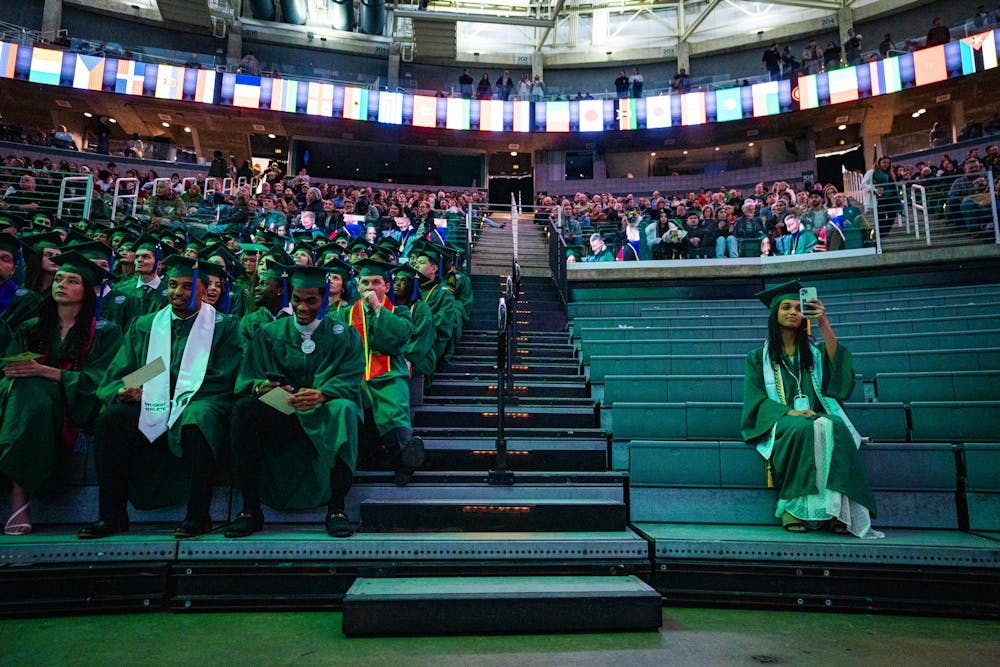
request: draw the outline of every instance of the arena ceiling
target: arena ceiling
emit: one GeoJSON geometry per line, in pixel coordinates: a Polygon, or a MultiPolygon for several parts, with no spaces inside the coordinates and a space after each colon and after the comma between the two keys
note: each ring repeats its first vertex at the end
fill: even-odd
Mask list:
{"type": "MultiPolygon", "coordinates": [[[[369,53],[384,53],[387,36],[405,60],[483,62],[529,66],[535,53],[543,54],[545,66],[599,65],[611,61],[637,62],[677,58],[679,42],[687,43],[690,56],[836,29],[841,14],[858,22],[930,2],[926,0],[772,0],[768,2],[732,0],[429,0],[426,9],[419,9],[418,0],[387,2],[386,36],[369,37],[375,47],[369,53]]],[[[305,26],[261,22],[250,18],[249,3],[243,0],[66,0],[93,9],[106,9],[153,21],[211,29],[215,33],[236,28],[255,31],[256,38],[266,41],[300,33],[322,38],[331,50],[369,51],[358,47],[359,35],[347,36],[330,28],[329,0],[306,0],[310,18],[305,26]]]]}

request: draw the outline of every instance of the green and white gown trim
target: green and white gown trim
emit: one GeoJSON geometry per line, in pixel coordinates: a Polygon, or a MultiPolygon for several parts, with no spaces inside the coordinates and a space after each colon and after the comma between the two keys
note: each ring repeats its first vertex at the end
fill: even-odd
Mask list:
{"type": "MultiPolygon", "coordinates": [[[[786,512],[803,521],[823,522],[834,518],[842,522],[851,534],[861,538],[872,539],[885,538],[883,533],[872,528],[870,511],[864,506],[841,493],[827,488],[827,481],[834,449],[832,421],[821,416],[815,420],[814,433],[814,452],[818,493],[799,496],[791,499],[778,499],[775,514],[779,518],[786,512]]],[[[822,353],[814,346],[809,346],[814,359],[811,377],[816,394],[826,413],[840,418],[850,432],[856,447],[860,448],[862,438],[837,401],[822,394],[822,353]]],[[[769,399],[789,405],[765,343],[763,350],[763,370],[765,387],[769,399]]],[[[758,452],[767,460],[771,458],[777,425],[772,427],[769,439],[757,445],[758,452]]]]}

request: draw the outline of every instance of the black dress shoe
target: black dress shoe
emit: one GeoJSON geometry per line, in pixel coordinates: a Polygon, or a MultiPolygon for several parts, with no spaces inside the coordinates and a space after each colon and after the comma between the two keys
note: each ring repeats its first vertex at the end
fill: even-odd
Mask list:
{"type": "Polygon", "coordinates": [[[261,530],[263,526],[264,520],[262,515],[246,512],[241,512],[234,521],[230,523],[224,532],[225,538],[243,538],[261,530]]]}
{"type": "Polygon", "coordinates": [[[341,538],[351,537],[354,533],[354,529],[345,513],[341,512],[337,512],[328,514],[325,525],[327,533],[332,537],[341,538]]]}
{"type": "Polygon", "coordinates": [[[212,528],[210,517],[205,517],[201,519],[185,519],[182,524],[175,528],[173,536],[177,539],[186,539],[196,537],[210,532],[212,528]]]}
{"type": "Polygon", "coordinates": [[[108,520],[102,519],[83,527],[78,533],[78,539],[100,539],[129,531],[129,521],[127,517],[125,518],[108,520]]]}
{"type": "Polygon", "coordinates": [[[419,437],[413,436],[407,445],[402,450],[400,456],[400,462],[402,466],[417,469],[425,462],[425,450],[423,440],[419,437]]]}
{"type": "Polygon", "coordinates": [[[393,482],[396,486],[405,486],[412,480],[414,472],[413,468],[402,464],[395,472],[393,482]]]}

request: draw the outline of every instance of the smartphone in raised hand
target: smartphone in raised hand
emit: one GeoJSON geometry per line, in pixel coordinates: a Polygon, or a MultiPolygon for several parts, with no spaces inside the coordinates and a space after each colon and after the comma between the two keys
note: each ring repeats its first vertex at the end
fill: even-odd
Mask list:
{"type": "Polygon", "coordinates": [[[800,300],[800,305],[801,311],[804,317],[811,319],[815,317],[815,315],[811,314],[812,309],[810,303],[818,298],[817,289],[814,287],[802,287],[799,292],[800,300]]]}

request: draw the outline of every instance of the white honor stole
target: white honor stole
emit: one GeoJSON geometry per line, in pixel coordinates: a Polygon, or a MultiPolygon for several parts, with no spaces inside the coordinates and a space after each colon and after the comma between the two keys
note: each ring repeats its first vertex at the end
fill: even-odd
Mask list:
{"type": "Polygon", "coordinates": [[[171,338],[171,307],[166,307],[157,312],[152,323],[146,359],[147,364],[161,357],[167,370],[143,385],[141,407],[138,428],[151,443],[173,426],[192,398],[200,388],[207,370],[216,320],[216,311],[210,304],[202,303],[186,342],[179,369],[173,397],[170,396],[171,338]]]}
{"type": "MultiPolygon", "coordinates": [[[[815,392],[826,413],[840,418],[848,429],[858,449],[863,439],[847,416],[837,400],[822,395],[822,357],[820,351],[814,346],[810,345],[810,351],[813,356],[813,367],[810,374],[815,392]]],[[[767,341],[764,343],[762,359],[763,377],[768,398],[788,406],[787,399],[783,392],[769,354],[767,341]]],[[[769,459],[773,450],[776,427],[777,423],[771,429],[768,440],[757,445],[757,450],[765,459],[769,459]]]]}

